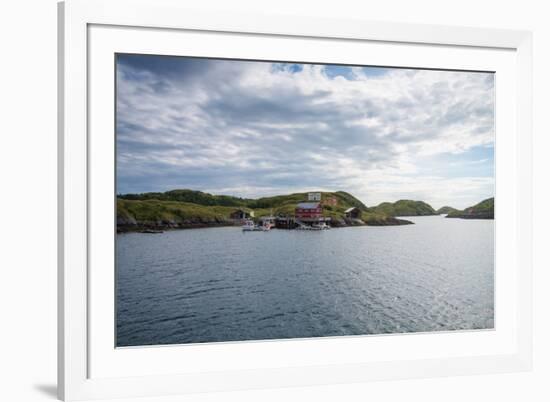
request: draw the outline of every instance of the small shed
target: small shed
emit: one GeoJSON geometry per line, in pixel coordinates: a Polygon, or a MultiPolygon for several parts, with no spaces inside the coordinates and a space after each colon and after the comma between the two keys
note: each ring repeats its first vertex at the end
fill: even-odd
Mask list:
{"type": "Polygon", "coordinates": [[[238,220],[247,219],[254,217],[254,211],[251,210],[246,208],[240,208],[230,213],[230,219],[238,220]]]}
{"type": "Polygon", "coordinates": [[[346,218],[355,219],[360,219],[361,215],[361,211],[356,207],[350,207],[352,208],[348,208],[345,212],[345,216],[346,218]]]}

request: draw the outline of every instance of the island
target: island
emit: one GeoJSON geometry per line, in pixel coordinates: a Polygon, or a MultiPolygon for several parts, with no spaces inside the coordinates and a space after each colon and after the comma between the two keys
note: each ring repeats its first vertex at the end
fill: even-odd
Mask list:
{"type": "Polygon", "coordinates": [[[461,211],[459,210],[452,211],[448,213],[447,218],[475,219],[494,219],[494,197],[483,200],[483,201],[473,206],[467,208],[461,211]]]}
{"type": "Polygon", "coordinates": [[[235,197],[228,195],[215,195],[200,191],[183,189],[164,192],[155,192],[135,194],[118,194],[116,202],[116,219],[118,232],[138,231],[152,233],[168,229],[181,229],[240,225],[246,220],[258,221],[271,220],[277,228],[292,229],[299,225],[310,223],[314,220],[328,222],[331,227],[407,225],[413,223],[407,220],[397,218],[393,211],[387,211],[378,207],[369,208],[354,196],[344,191],[296,193],[255,199],[235,197]]]}
{"type": "Polygon", "coordinates": [[[448,214],[452,212],[459,211],[458,209],[448,206],[443,206],[436,211],[436,213],[440,215],[444,215],[448,214]]]}
{"type": "Polygon", "coordinates": [[[438,215],[434,208],[428,204],[422,201],[404,200],[400,200],[393,203],[387,202],[382,203],[377,206],[372,208],[373,211],[384,214],[390,216],[423,216],[438,215]]]}

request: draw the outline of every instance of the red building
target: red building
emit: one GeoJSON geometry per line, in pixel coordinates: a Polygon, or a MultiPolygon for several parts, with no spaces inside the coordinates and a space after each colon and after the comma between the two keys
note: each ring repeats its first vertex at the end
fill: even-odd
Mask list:
{"type": "Polygon", "coordinates": [[[295,211],[295,218],[298,220],[308,221],[309,220],[319,220],[322,216],[322,212],[323,210],[320,202],[305,202],[297,204],[295,211]]]}

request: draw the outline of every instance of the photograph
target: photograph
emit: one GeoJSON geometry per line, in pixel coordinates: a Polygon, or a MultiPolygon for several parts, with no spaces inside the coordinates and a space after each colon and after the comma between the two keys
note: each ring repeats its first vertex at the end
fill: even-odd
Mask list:
{"type": "Polygon", "coordinates": [[[466,1],[455,6],[435,0],[371,2],[212,0],[24,0],[4,3],[1,92],[4,108],[0,141],[2,182],[3,240],[0,256],[2,321],[0,402],[102,401],[109,402],[549,402],[550,356],[550,214],[546,213],[550,192],[550,73],[550,24],[544,1],[466,1]]]}
{"type": "Polygon", "coordinates": [[[405,67],[332,64],[299,61],[226,59],[167,55],[115,53],[115,192],[115,347],[126,347],[425,333],[457,331],[492,331],[495,327],[495,74],[491,71],[442,70],[405,67]]]}

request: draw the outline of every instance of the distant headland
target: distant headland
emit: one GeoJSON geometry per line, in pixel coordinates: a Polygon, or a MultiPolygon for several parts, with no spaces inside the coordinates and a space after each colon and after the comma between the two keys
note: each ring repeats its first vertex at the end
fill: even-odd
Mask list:
{"type": "Polygon", "coordinates": [[[476,219],[494,219],[494,197],[482,201],[475,205],[467,208],[463,210],[458,210],[454,209],[448,212],[446,217],[449,218],[476,219]]]}

